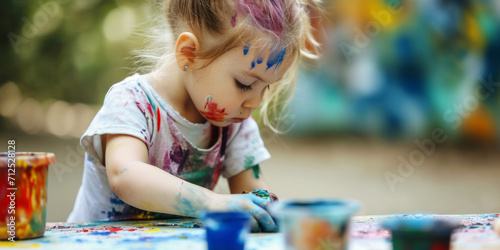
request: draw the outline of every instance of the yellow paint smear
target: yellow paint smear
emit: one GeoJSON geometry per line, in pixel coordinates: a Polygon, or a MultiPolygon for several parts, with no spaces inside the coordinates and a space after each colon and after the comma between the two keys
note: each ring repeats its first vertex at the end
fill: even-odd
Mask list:
{"type": "Polygon", "coordinates": [[[24,248],[30,248],[41,247],[42,245],[38,243],[30,244],[21,244],[13,242],[0,242],[0,247],[7,247],[24,248]]]}
{"type": "Polygon", "coordinates": [[[157,228],[152,228],[154,229],[149,229],[142,232],[144,233],[157,233],[161,231],[161,229],[157,228]]]}

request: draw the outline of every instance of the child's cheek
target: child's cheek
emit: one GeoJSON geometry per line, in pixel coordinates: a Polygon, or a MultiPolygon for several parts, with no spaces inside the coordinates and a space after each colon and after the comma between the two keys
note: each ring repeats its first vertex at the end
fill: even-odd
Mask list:
{"type": "Polygon", "coordinates": [[[207,95],[205,105],[202,111],[201,109],[200,112],[206,119],[214,121],[219,122],[223,121],[228,114],[228,113],[225,112],[226,108],[220,108],[216,102],[212,100],[212,95],[207,95]]]}

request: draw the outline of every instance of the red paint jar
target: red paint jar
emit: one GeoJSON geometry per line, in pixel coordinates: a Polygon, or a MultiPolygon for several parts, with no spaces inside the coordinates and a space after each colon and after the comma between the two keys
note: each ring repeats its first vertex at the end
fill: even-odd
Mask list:
{"type": "Polygon", "coordinates": [[[9,152],[4,152],[0,154],[0,239],[13,241],[17,239],[26,239],[42,237],[45,231],[46,219],[47,187],[48,168],[49,164],[55,163],[55,155],[52,153],[9,152]]]}

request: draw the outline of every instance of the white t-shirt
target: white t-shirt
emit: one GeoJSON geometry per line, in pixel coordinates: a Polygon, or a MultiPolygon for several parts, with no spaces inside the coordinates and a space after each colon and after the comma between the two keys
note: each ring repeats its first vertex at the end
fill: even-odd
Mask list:
{"type": "Polygon", "coordinates": [[[140,210],[125,203],[114,194],[110,187],[102,160],[101,134],[125,134],[133,136],[145,142],[148,148],[149,163],[173,175],[197,185],[213,190],[220,176],[227,178],[231,177],[270,158],[270,154],[264,146],[256,122],[252,119],[247,119],[240,123],[235,123],[223,128],[215,127],[208,122],[204,124],[196,124],[190,123],[161,98],[151,85],[147,81],[144,76],[136,74],[112,86],[106,95],[103,105],[82,137],[80,142],[86,154],[82,184],[78,192],[73,211],[68,218],[68,222],[77,222],[103,220],[136,219],[158,219],[173,216],[140,210]],[[196,146],[210,140],[212,134],[217,135],[216,142],[207,149],[196,146]]]}

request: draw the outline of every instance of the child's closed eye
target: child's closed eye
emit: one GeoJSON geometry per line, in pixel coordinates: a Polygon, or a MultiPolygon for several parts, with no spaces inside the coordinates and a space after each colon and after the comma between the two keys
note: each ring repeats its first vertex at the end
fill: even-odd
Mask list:
{"type": "Polygon", "coordinates": [[[236,86],[242,90],[245,91],[251,90],[252,88],[252,86],[250,85],[246,85],[242,83],[236,79],[235,80],[236,86]]]}

